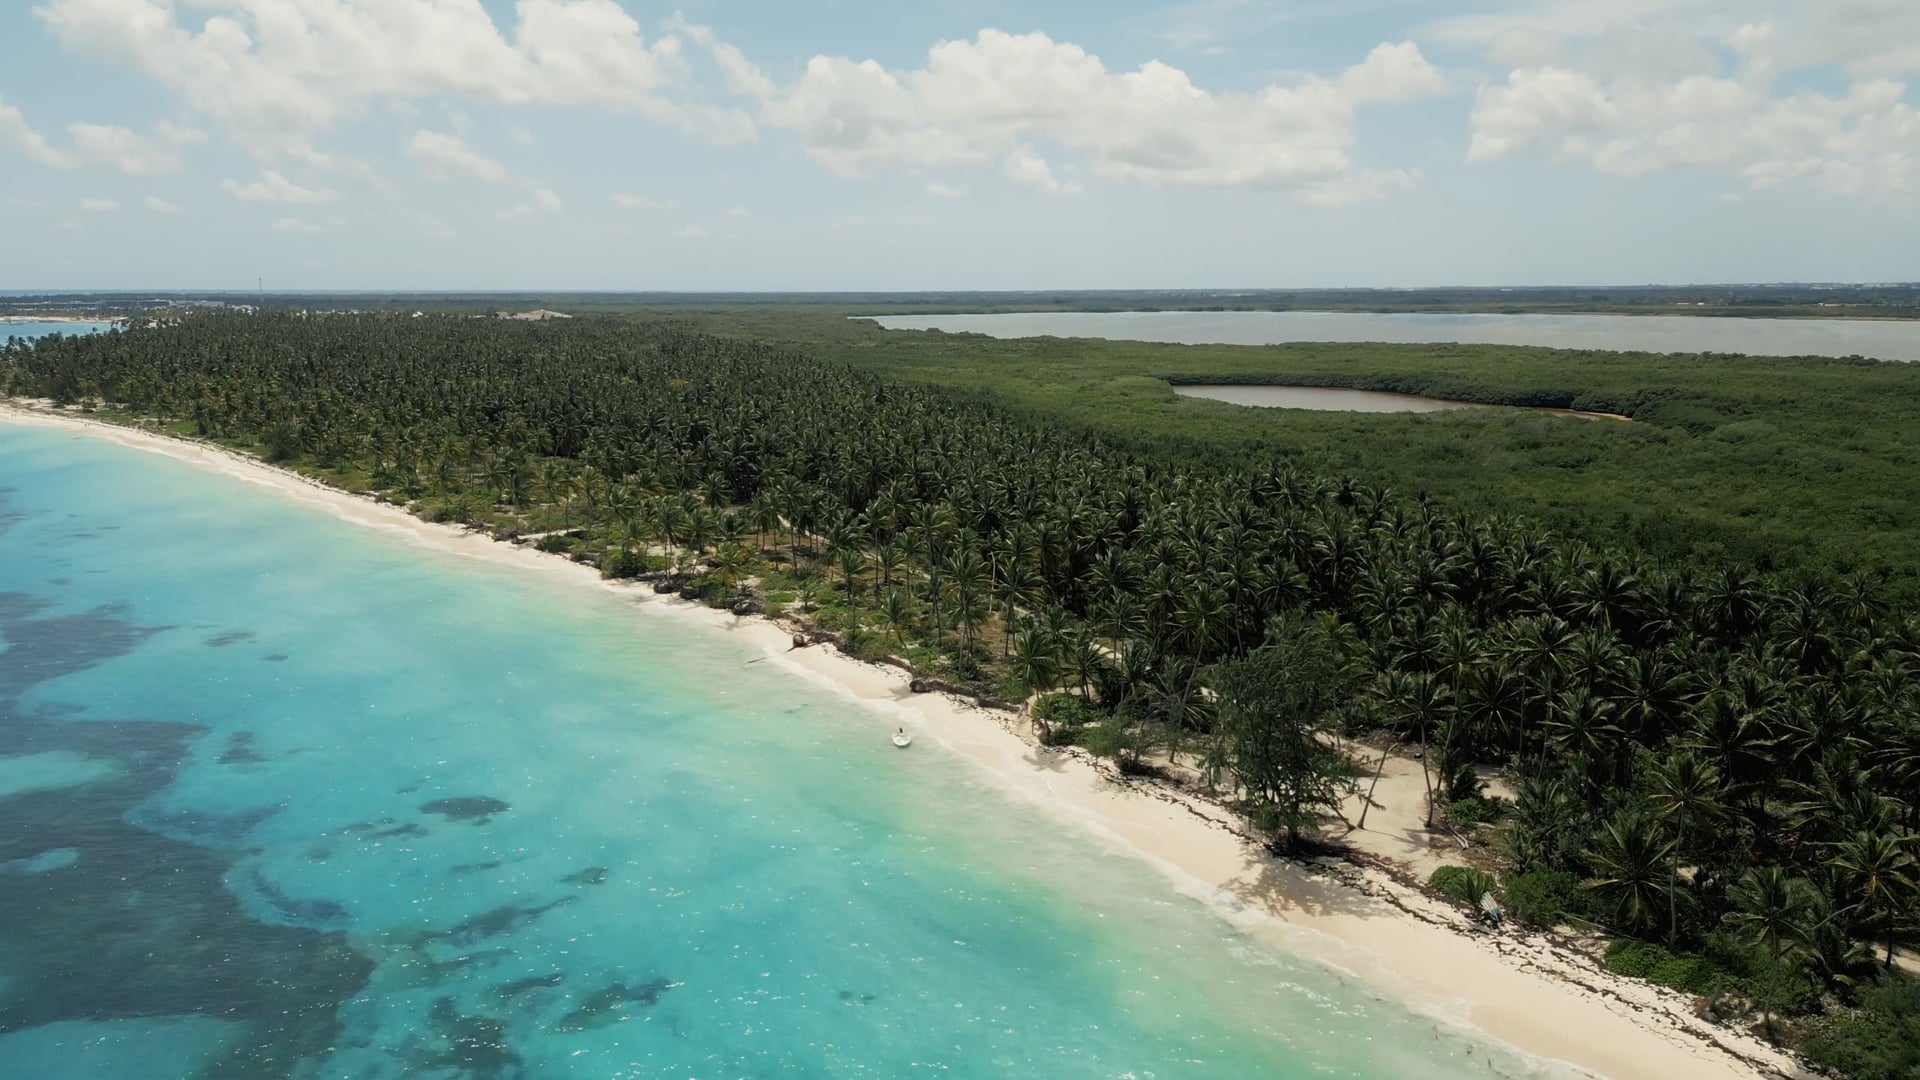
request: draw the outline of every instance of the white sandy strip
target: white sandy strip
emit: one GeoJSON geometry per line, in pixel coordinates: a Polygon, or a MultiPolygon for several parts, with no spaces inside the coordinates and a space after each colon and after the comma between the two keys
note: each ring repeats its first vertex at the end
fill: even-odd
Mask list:
{"type": "Polygon", "coordinates": [[[1345,868],[1318,872],[1255,855],[1224,810],[1159,788],[1123,785],[1082,753],[1041,750],[1016,733],[1012,718],[942,695],[912,695],[898,669],[861,663],[822,646],[790,652],[791,632],[763,618],[744,618],[602,580],[591,568],[454,527],[426,523],[400,508],[341,491],[221,447],[0,401],[0,421],[63,428],[188,462],[323,510],[341,519],[403,535],[425,547],[522,569],[574,587],[613,589],[640,601],[639,609],[746,639],[780,666],[874,708],[876,738],[891,724],[909,723],[922,744],[933,743],[984,771],[1007,790],[1084,828],[1090,835],[1149,864],[1248,932],[1345,970],[1444,1023],[1470,1029],[1566,1071],[1618,1078],[1685,1078],[1689,1080],[1808,1075],[1756,1038],[1699,1020],[1686,997],[1610,974],[1581,953],[1537,935],[1472,933],[1460,912],[1395,883],[1388,875],[1345,868]]]}

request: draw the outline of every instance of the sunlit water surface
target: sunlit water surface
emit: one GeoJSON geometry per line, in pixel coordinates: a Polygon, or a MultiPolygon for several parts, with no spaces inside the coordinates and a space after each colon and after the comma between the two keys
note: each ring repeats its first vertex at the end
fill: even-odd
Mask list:
{"type": "Polygon", "coordinates": [[[109,329],[112,324],[99,322],[57,322],[0,320],[0,345],[10,338],[32,340],[52,334],[74,335],[100,332],[109,329]]]}
{"type": "Polygon", "coordinates": [[[0,423],[0,1076],[156,1079],[197,1075],[335,1077],[1457,1077],[1524,1074],[1522,1066],[1328,970],[1249,939],[1147,867],[1003,797],[985,777],[932,744],[902,754],[886,743],[892,722],[761,663],[737,641],[644,611],[623,598],[425,550],[165,458],[78,436],[0,423]]]}
{"type": "Polygon", "coordinates": [[[874,320],[887,329],[978,333],[1001,338],[1052,336],[1201,344],[1274,344],[1302,342],[1460,343],[1541,346],[1565,349],[1830,357],[1863,356],[1884,360],[1920,361],[1920,320],[1791,319],[1638,315],[1577,315],[1230,311],[1226,312],[1069,312],[887,316],[874,320]]]}

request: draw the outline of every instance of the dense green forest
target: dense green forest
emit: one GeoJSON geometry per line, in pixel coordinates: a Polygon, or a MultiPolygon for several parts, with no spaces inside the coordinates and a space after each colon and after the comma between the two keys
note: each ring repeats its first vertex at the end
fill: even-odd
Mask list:
{"type": "MultiPolygon", "coordinates": [[[[1733,543],[1648,552],[1635,528],[1567,530],[1512,511],[1524,496],[1476,499],[1431,484],[1432,498],[1329,468],[1345,438],[1386,442],[1379,430],[1166,401],[1162,353],[1132,358],[1144,374],[1117,375],[1083,343],[1038,344],[1022,378],[1058,378],[1012,395],[978,386],[966,350],[1029,348],[964,340],[902,375],[912,356],[878,339],[862,357],[844,340],[798,348],[694,330],[687,321],[510,323],[479,319],[204,315],[156,328],[9,346],[0,363],[0,392],[80,403],[243,447],[357,490],[375,490],[437,520],[464,522],[729,606],[802,611],[856,656],[904,656],[922,675],[1009,701],[1033,695],[1045,739],[1080,744],[1139,772],[1179,758],[1287,848],[1307,836],[1354,767],[1330,742],[1370,731],[1420,745],[1434,768],[1436,813],[1456,828],[1485,831],[1502,855],[1491,882],[1522,921],[1600,925],[1616,935],[1610,965],[1681,988],[1863,1080],[1920,1071],[1919,993],[1891,962],[1920,919],[1920,617],[1877,575],[1806,560],[1749,563],[1733,543]],[[1505,765],[1518,798],[1488,799],[1472,766],[1505,765]],[[1116,399],[1158,403],[1104,420],[1084,381],[1116,399]],[[1174,437],[1178,415],[1221,429],[1174,437]]],[[[1394,455],[1464,440],[1653,439],[1713,406],[1696,398],[1613,399],[1596,373],[1585,404],[1635,413],[1633,426],[1529,416],[1426,423],[1369,459],[1384,474],[1394,455]]],[[[1787,364],[1729,369],[1726,403],[1761,394],[1771,376],[1850,399],[1841,372],[1874,383],[1881,368],[1787,364]]],[[[1509,392],[1548,366],[1429,351],[1419,370],[1509,392]]],[[[1770,459],[1715,467],[1784,493],[1815,486],[1770,459]]],[[[1673,437],[1639,459],[1711,462],[1711,454],[1673,437]]],[[[1889,413],[1859,418],[1857,458],[1872,458],[1889,413]]],[[[1756,529],[1791,515],[1783,494],[1753,508],[1756,529]]],[[[1335,369],[1341,349],[1282,351],[1335,369]]]]}
{"type": "Polygon", "coordinates": [[[836,317],[730,309],[682,316],[692,326],[773,341],[900,380],[938,385],[1022,414],[1038,425],[1068,423],[1149,453],[1177,453],[1208,467],[1281,455],[1314,472],[1349,476],[1473,512],[1527,515],[1573,535],[1623,539],[1658,559],[1737,560],[1761,568],[1814,567],[1889,573],[1908,597],[1920,590],[1920,443],[1920,365],[1832,360],[1646,354],[1469,345],[1384,345],[1190,346],[1080,339],[997,340],[977,335],[890,331],[836,317]],[[1257,409],[1176,396],[1168,382],[1284,383],[1385,390],[1489,404],[1579,409],[1629,415],[1633,424],[1597,423],[1510,408],[1415,415],[1257,409]]]}

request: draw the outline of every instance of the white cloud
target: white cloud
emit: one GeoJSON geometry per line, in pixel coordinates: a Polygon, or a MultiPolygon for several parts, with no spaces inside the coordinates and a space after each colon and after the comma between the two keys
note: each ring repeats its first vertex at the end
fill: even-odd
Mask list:
{"type": "Polygon", "coordinates": [[[930,50],[924,68],[892,71],[875,62],[816,56],[797,84],[763,99],[762,121],[798,134],[810,154],[835,172],[853,176],[891,165],[982,165],[999,159],[1015,181],[1048,190],[1031,145],[1048,141],[1084,158],[1099,175],[1168,186],[1270,188],[1314,199],[1329,187],[1379,188],[1349,157],[1357,106],[1438,93],[1444,82],[1412,44],[1386,44],[1334,79],[1308,77],[1246,93],[1213,93],[1196,86],[1183,71],[1155,60],[1131,72],[1111,72],[1093,55],[1041,33],[1017,35],[989,29],[970,41],[945,41],[930,50]]]}
{"type": "Polygon", "coordinates": [[[408,156],[426,163],[437,172],[456,174],[483,181],[497,183],[506,181],[509,177],[507,169],[500,163],[479,153],[467,145],[459,136],[420,130],[414,133],[406,148],[408,156]]]}
{"type": "Polygon", "coordinates": [[[335,201],[339,196],[330,188],[309,189],[290,181],[277,170],[263,170],[260,180],[244,186],[229,178],[222,182],[222,188],[241,200],[250,201],[296,203],[321,203],[335,201]]]}
{"type": "Polygon", "coordinates": [[[1644,77],[1676,80],[1710,67],[1728,48],[1740,53],[1762,46],[1771,72],[1832,64],[1854,78],[1891,77],[1920,70],[1920,7],[1904,0],[1555,0],[1516,7],[1498,14],[1478,14],[1441,19],[1428,29],[1436,39],[1481,50],[1492,60],[1507,67],[1576,66],[1619,72],[1631,69],[1644,77]]]}
{"type": "Polygon", "coordinates": [[[708,236],[707,230],[697,224],[689,224],[682,227],[676,234],[679,238],[694,239],[704,238],[708,236]]]}
{"type": "Polygon", "coordinates": [[[510,130],[510,136],[517,145],[524,147],[532,147],[536,141],[533,132],[523,127],[516,127],[510,130]]]}
{"type": "Polygon", "coordinates": [[[535,186],[531,188],[528,201],[517,205],[504,212],[504,216],[526,216],[559,213],[565,205],[558,195],[549,189],[535,186]]]}
{"type": "Polygon", "coordinates": [[[1425,59],[1416,45],[1410,42],[1380,44],[1361,63],[1345,70],[1338,78],[1337,84],[1344,99],[1355,104],[1405,102],[1438,95],[1446,91],[1446,80],[1425,59]]]}
{"type": "Polygon", "coordinates": [[[954,199],[963,197],[967,194],[965,189],[937,182],[927,184],[927,192],[935,197],[954,199]]]}
{"type": "Polygon", "coordinates": [[[386,183],[377,170],[368,162],[347,156],[322,152],[310,145],[302,143],[294,143],[275,148],[275,154],[285,156],[315,169],[339,174],[358,181],[378,187],[385,187],[386,183]]]}
{"type": "Polygon", "coordinates": [[[1619,4],[1574,0],[1529,12],[1443,21],[1435,32],[1463,44],[1478,46],[1493,59],[1518,63],[1502,80],[1481,87],[1473,110],[1470,161],[1493,161],[1535,146],[1610,174],[1632,177],[1678,167],[1710,167],[1736,174],[1751,188],[1799,188],[1830,196],[1867,196],[1900,201],[1920,200],[1920,118],[1906,84],[1893,76],[1920,73],[1920,5],[1895,0],[1623,0],[1619,4]],[[1843,74],[1842,90],[1778,90],[1783,76],[1805,71],[1843,74]]]}
{"type": "Polygon", "coordinates": [[[254,147],[300,142],[374,103],[404,103],[428,99],[515,105],[593,105],[631,111],[724,141],[752,138],[752,122],[740,112],[683,104],[677,92],[687,76],[678,38],[649,39],[616,0],[517,0],[511,32],[497,24],[477,0],[199,0],[180,6],[169,0],[48,0],[34,11],[68,48],[142,72],[254,147]]]}
{"type": "Polygon", "coordinates": [[[118,202],[114,200],[101,198],[83,198],[79,204],[81,209],[89,213],[110,213],[118,211],[120,207],[118,202]]]}
{"type": "Polygon", "coordinates": [[[275,220],[270,227],[276,231],[310,235],[319,234],[325,231],[320,225],[299,218],[288,217],[275,220]]]}
{"type": "Polygon", "coordinates": [[[169,138],[152,138],[139,135],[125,128],[85,123],[75,123],[68,126],[73,148],[72,155],[81,165],[108,168],[131,175],[155,175],[178,172],[183,166],[178,150],[179,143],[169,138]]]}
{"type": "Polygon", "coordinates": [[[626,209],[641,210],[669,210],[678,208],[678,203],[670,200],[657,200],[625,193],[616,193],[611,196],[611,200],[615,205],[626,209]]]}
{"type": "Polygon", "coordinates": [[[775,84],[736,47],[719,40],[709,27],[689,23],[677,13],[669,22],[669,27],[709,53],[721,71],[728,87],[734,92],[751,98],[764,100],[775,94],[775,84]]]}
{"type": "Polygon", "coordinates": [[[33,162],[47,167],[68,168],[73,164],[70,158],[52,147],[43,135],[32,127],[18,109],[0,102],[0,144],[33,162]]]}
{"type": "Polygon", "coordinates": [[[148,210],[157,213],[178,215],[184,213],[184,208],[176,204],[155,196],[148,196],[145,200],[144,204],[148,210]]]}
{"type": "Polygon", "coordinates": [[[36,164],[59,169],[99,168],[134,175],[154,175],[177,172],[183,168],[178,148],[204,139],[196,130],[163,122],[152,136],[144,136],[122,127],[79,122],[67,124],[68,148],[60,149],[30,125],[19,109],[0,103],[0,146],[7,147],[36,164]]]}
{"type": "Polygon", "coordinates": [[[1054,177],[1050,165],[1042,158],[1022,147],[1009,154],[1004,163],[1004,172],[1013,183],[1023,188],[1048,193],[1077,193],[1080,189],[1079,184],[1063,184],[1054,177]]]}
{"type": "Polygon", "coordinates": [[[728,220],[735,222],[743,222],[747,220],[752,216],[751,211],[744,207],[736,206],[728,209],[724,215],[728,220]]]}

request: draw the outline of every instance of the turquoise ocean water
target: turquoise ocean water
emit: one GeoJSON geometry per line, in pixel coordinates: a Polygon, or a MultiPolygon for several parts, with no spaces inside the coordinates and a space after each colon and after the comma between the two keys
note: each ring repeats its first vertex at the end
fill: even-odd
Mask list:
{"type": "Polygon", "coordinates": [[[1140,862],[1103,851],[1036,810],[1006,803],[970,765],[932,746],[902,754],[885,743],[890,721],[754,659],[748,647],[604,594],[426,550],[178,462],[69,433],[0,424],[0,1077],[1045,1077],[1458,1077],[1524,1074],[1520,1065],[1324,968],[1253,941],[1140,862]]]}

